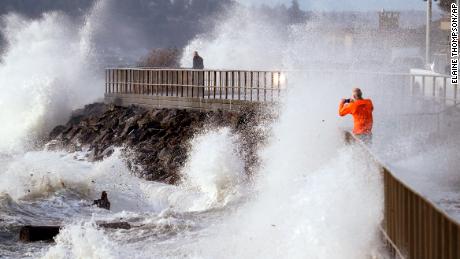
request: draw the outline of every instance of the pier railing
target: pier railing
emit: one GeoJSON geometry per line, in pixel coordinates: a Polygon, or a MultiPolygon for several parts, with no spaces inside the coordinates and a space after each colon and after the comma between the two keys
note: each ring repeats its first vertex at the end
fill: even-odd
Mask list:
{"type": "Polygon", "coordinates": [[[456,105],[460,104],[460,90],[458,84],[451,84],[450,77],[446,75],[434,74],[410,74],[410,88],[412,95],[417,95],[428,98],[432,98],[437,100],[441,103],[448,105],[456,105]]]}
{"type": "Polygon", "coordinates": [[[138,95],[153,97],[168,97],[177,98],[198,99],[203,102],[206,100],[218,100],[230,102],[244,101],[257,102],[276,102],[279,98],[283,89],[286,85],[286,80],[284,74],[280,71],[257,71],[235,70],[203,70],[181,69],[139,68],[110,68],[106,70],[106,96],[120,96],[118,97],[138,95]]]}
{"type": "Polygon", "coordinates": [[[337,78],[351,79],[349,85],[361,85],[357,83],[367,79],[373,79],[362,85],[377,85],[380,81],[400,86],[401,91],[409,91],[412,95],[432,100],[448,106],[460,106],[460,90],[458,85],[451,84],[448,76],[436,74],[393,73],[338,70],[272,71],[226,70],[205,70],[158,68],[108,68],[105,75],[106,79],[105,89],[107,101],[113,101],[117,98],[128,103],[152,106],[165,106],[163,101],[151,103],[155,100],[169,100],[167,107],[171,107],[173,101],[193,102],[192,107],[204,108],[198,103],[225,103],[234,105],[244,102],[266,103],[277,102],[287,86],[287,74],[302,74],[312,78],[324,77],[326,79],[333,75],[337,78]]]}
{"type": "MultiPolygon", "coordinates": [[[[421,258],[428,259],[451,259],[460,258],[460,225],[452,218],[440,209],[432,202],[397,178],[392,172],[376,160],[375,161],[380,165],[383,176],[384,190],[384,220],[382,226],[382,232],[395,258],[400,258],[417,259],[421,258]]],[[[350,133],[346,131],[345,136],[347,142],[360,145],[368,156],[375,159],[371,152],[357,139],[350,133]]]]}

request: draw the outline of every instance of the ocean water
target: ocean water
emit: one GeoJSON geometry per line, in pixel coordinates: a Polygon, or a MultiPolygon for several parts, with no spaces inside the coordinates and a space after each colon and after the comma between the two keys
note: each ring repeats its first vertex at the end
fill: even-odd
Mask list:
{"type": "MultiPolygon", "coordinates": [[[[68,154],[63,152],[31,151],[11,158],[2,166],[0,195],[0,253],[5,257],[20,258],[125,258],[129,256],[136,258],[254,258],[258,257],[275,258],[286,256],[290,258],[314,257],[319,258],[365,258],[379,251],[378,227],[381,217],[382,191],[377,167],[369,163],[353,162],[353,148],[343,148],[337,152],[337,156],[326,163],[297,161],[309,155],[297,150],[296,156],[268,160],[265,168],[256,179],[248,180],[241,170],[241,162],[228,128],[209,132],[195,139],[189,162],[184,169],[185,179],[179,186],[173,186],[142,180],[130,174],[123,161],[123,157],[118,149],[111,157],[96,163],[76,159],[80,154],[68,154]],[[17,241],[19,226],[30,225],[59,225],[64,227],[54,243],[21,243],[17,241]],[[110,211],[92,207],[91,201],[97,198],[103,189],[108,192],[112,207],[110,211]],[[109,222],[123,221],[132,224],[131,230],[106,230],[96,227],[98,221],[109,222]],[[313,171],[305,170],[305,166],[313,166],[313,171]],[[203,156],[208,158],[207,163],[203,163],[203,156]]],[[[267,160],[279,148],[284,148],[282,142],[268,149],[267,160]]]]}

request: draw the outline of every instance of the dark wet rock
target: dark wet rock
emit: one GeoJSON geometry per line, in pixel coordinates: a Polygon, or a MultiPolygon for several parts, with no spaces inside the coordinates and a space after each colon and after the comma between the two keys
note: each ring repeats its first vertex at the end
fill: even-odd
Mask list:
{"type": "Polygon", "coordinates": [[[49,149],[64,149],[70,152],[88,150],[87,159],[91,161],[97,161],[108,157],[114,153],[114,147],[120,147],[127,167],[135,174],[149,180],[158,181],[171,184],[177,183],[180,179],[179,171],[186,161],[191,138],[196,134],[208,128],[224,126],[228,126],[240,135],[243,149],[241,156],[245,159],[247,172],[251,173],[258,163],[256,151],[265,136],[259,125],[265,121],[273,119],[271,115],[262,114],[256,107],[249,107],[239,112],[213,111],[202,111],[178,109],[147,109],[135,106],[125,107],[101,104],[91,104],[82,109],[76,111],[67,124],[58,126],[49,133],[49,149]]]}
{"type": "Polygon", "coordinates": [[[108,157],[112,155],[114,151],[114,149],[111,145],[110,147],[107,147],[101,154],[102,157],[104,158],[108,157]]]}
{"type": "Polygon", "coordinates": [[[19,240],[23,242],[30,242],[45,241],[50,242],[54,241],[54,237],[58,235],[60,230],[60,226],[25,226],[20,229],[19,238],[19,240]]]}
{"type": "Polygon", "coordinates": [[[53,139],[57,138],[61,133],[62,135],[62,132],[66,130],[67,127],[62,125],[58,125],[60,126],[55,127],[50,133],[49,135],[51,139],[53,139]]]}
{"type": "MultiPolygon", "coordinates": [[[[54,238],[58,235],[61,229],[61,226],[35,226],[27,225],[29,226],[24,226],[20,228],[19,236],[19,240],[23,242],[37,242],[41,241],[50,242],[54,242],[54,238]]],[[[131,229],[131,225],[127,222],[119,221],[121,222],[97,222],[96,225],[101,228],[108,229],[131,229]]]]}
{"type": "Polygon", "coordinates": [[[131,225],[127,222],[108,222],[110,223],[102,222],[98,222],[97,225],[102,228],[109,229],[127,229],[125,230],[131,229],[131,225]]]}

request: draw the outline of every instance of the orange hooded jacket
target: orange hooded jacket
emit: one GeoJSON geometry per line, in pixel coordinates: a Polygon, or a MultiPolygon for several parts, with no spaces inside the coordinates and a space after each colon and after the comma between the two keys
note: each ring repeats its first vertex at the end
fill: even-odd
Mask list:
{"type": "Polygon", "coordinates": [[[371,99],[362,99],[358,100],[346,104],[342,101],[339,106],[339,115],[344,116],[348,114],[352,114],[354,121],[354,126],[353,133],[358,135],[363,134],[371,134],[372,130],[373,122],[373,118],[372,114],[373,110],[373,105],[371,99]]]}

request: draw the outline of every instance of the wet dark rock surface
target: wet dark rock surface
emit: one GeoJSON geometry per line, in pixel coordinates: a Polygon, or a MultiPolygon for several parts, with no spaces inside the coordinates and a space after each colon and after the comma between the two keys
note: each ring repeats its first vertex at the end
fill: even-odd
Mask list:
{"type": "Polygon", "coordinates": [[[173,184],[177,183],[180,179],[179,171],[186,161],[189,148],[189,142],[194,135],[207,129],[225,126],[229,127],[239,135],[242,149],[241,156],[245,160],[247,172],[249,175],[258,164],[256,151],[266,137],[264,127],[259,126],[272,118],[256,107],[248,107],[238,112],[216,111],[203,111],[176,109],[147,109],[135,106],[125,107],[95,103],[86,106],[82,109],[75,111],[66,125],[57,126],[50,132],[47,147],[51,149],[64,149],[70,152],[88,150],[88,159],[92,161],[101,160],[111,155],[114,151],[114,147],[121,147],[126,158],[125,162],[132,172],[141,177],[150,180],[173,184]]]}

